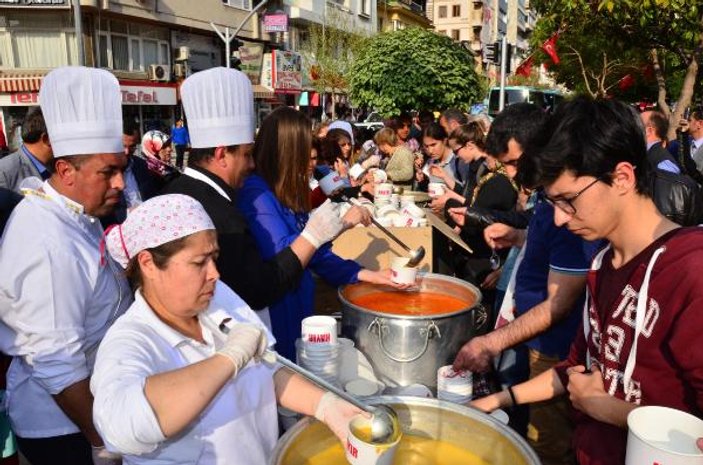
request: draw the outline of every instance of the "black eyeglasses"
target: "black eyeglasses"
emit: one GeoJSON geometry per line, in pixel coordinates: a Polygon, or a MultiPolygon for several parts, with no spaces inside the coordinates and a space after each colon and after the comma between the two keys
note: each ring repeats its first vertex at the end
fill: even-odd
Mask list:
{"type": "Polygon", "coordinates": [[[555,207],[558,208],[568,215],[571,216],[575,215],[577,211],[573,203],[577,198],[590,188],[601,180],[600,178],[596,178],[593,182],[590,183],[582,189],[572,196],[567,198],[549,198],[543,191],[543,196],[546,201],[555,207]]]}

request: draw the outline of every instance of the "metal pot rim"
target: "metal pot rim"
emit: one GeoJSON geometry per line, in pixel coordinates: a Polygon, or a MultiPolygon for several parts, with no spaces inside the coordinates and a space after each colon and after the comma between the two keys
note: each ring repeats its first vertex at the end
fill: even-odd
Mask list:
{"type": "MultiPolygon", "coordinates": [[[[446,401],[435,399],[407,396],[390,396],[383,395],[367,398],[366,402],[371,405],[380,404],[406,404],[435,407],[441,407],[468,417],[472,419],[493,427],[514,444],[527,459],[529,463],[539,464],[541,463],[536,453],[519,434],[506,425],[489,415],[476,409],[446,401]]],[[[311,417],[306,417],[287,431],[279,439],[271,455],[270,464],[275,465],[274,459],[281,455],[285,446],[292,441],[295,436],[299,434],[310,424],[317,420],[311,417]]]]}
{"type": "Polygon", "coordinates": [[[338,297],[343,304],[342,313],[347,307],[357,311],[379,317],[391,319],[412,320],[422,321],[423,320],[438,320],[453,317],[476,310],[481,304],[483,296],[480,290],[475,286],[463,280],[450,276],[433,273],[428,273],[423,276],[451,282],[457,285],[468,288],[475,294],[476,300],[473,305],[450,313],[446,313],[426,315],[410,315],[389,313],[369,309],[361,307],[347,300],[343,293],[348,285],[339,286],[338,291],[338,297]]]}

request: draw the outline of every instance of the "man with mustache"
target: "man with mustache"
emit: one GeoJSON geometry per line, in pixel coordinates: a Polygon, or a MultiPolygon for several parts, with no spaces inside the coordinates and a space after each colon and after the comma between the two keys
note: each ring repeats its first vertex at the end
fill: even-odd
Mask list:
{"type": "Polygon", "coordinates": [[[112,261],[101,257],[102,227],[98,218],[110,213],[118,203],[124,186],[123,174],[127,161],[122,146],[121,96],[118,82],[110,72],[82,67],[66,67],[54,70],[44,78],[40,93],[40,101],[54,153],[48,180],[25,185],[25,197],[14,210],[0,241],[0,350],[15,357],[8,373],[8,412],[21,451],[33,465],[53,464],[96,465],[119,463],[119,459],[106,452],[92,421],[92,398],[89,385],[97,348],[108,328],[132,303],[132,295],[126,280],[112,261]]]}

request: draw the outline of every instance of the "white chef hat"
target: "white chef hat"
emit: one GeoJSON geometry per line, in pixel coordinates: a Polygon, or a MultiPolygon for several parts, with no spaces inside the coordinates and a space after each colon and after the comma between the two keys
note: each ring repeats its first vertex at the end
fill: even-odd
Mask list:
{"type": "Polygon", "coordinates": [[[123,153],[122,138],[122,107],[120,87],[116,78],[106,70],[83,67],[61,67],[53,70],[43,79],[39,94],[39,99],[53,151],[54,157],[108,153],[123,153]]]}
{"type": "Polygon", "coordinates": [[[249,78],[243,73],[237,70],[218,67],[196,73],[186,79],[181,86],[182,103],[187,117],[191,144],[192,148],[206,148],[253,143],[254,138],[254,101],[252,88],[249,78]]]}
{"type": "Polygon", "coordinates": [[[108,252],[123,268],[127,267],[129,260],[143,250],[156,247],[161,245],[204,230],[214,230],[215,226],[201,204],[190,196],[179,194],[168,194],[154,197],[141,204],[129,213],[125,221],[120,225],[111,226],[106,230],[104,239],[108,252]]]}

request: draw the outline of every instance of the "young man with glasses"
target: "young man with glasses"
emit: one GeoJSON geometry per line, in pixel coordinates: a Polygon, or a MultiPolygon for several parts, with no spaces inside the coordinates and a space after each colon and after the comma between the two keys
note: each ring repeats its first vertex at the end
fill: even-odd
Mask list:
{"type": "MultiPolygon", "coordinates": [[[[462,347],[454,362],[455,368],[464,368],[473,371],[487,371],[494,359],[498,359],[501,381],[507,385],[524,381],[529,377],[535,377],[565,359],[578,326],[588,264],[593,252],[593,246],[570,232],[555,225],[553,221],[553,207],[537,196],[533,214],[530,219],[526,239],[524,232],[499,223],[486,227],[486,241],[490,247],[521,246],[520,261],[511,272],[506,272],[505,288],[509,279],[514,289],[512,297],[506,297],[503,306],[513,319],[510,323],[502,321],[497,329],[483,336],[475,337],[462,347]]],[[[533,145],[547,116],[539,108],[530,104],[516,104],[508,107],[494,120],[486,142],[486,150],[497,158],[513,176],[520,174],[516,166],[519,160],[532,155],[523,153],[523,148],[533,145]]],[[[527,437],[545,465],[565,465],[573,463],[573,453],[571,447],[571,426],[566,399],[557,399],[551,402],[537,405],[530,409],[527,437]]],[[[511,412],[511,421],[527,412],[518,410],[511,412]]],[[[526,427],[518,423],[513,425],[519,430],[526,427]]],[[[517,250],[508,257],[517,257],[517,250]]]]}
{"type": "Polygon", "coordinates": [[[573,442],[579,465],[612,465],[625,463],[628,412],[642,405],[658,405],[683,410],[700,417],[703,412],[703,352],[694,349],[703,325],[703,277],[699,271],[703,255],[703,231],[699,228],[681,228],[660,213],[651,198],[646,150],[641,122],[632,109],[617,101],[594,101],[580,98],[561,105],[540,136],[541,144],[520,163],[521,178],[531,185],[544,187],[546,197],[554,204],[554,222],[587,240],[604,239],[610,243],[596,255],[587,278],[588,294],[580,329],[573,343],[567,360],[530,381],[473,402],[474,406],[487,411],[497,407],[546,401],[562,394],[568,394],[576,414],[573,442]]]}

